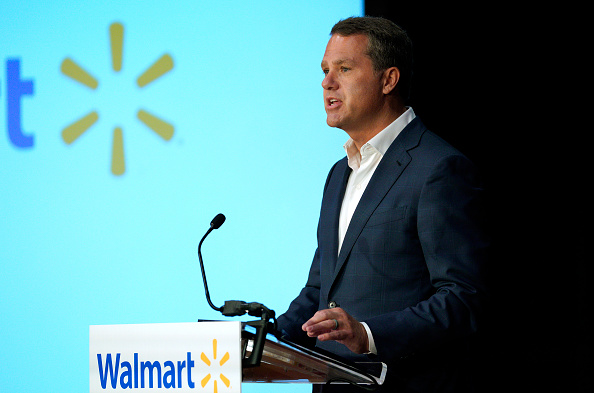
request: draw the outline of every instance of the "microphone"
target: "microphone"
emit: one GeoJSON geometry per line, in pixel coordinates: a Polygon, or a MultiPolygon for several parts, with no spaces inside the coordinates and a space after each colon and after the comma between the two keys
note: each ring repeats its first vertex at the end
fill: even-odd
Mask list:
{"type": "Polygon", "coordinates": [[[207,236],[215,229],[217,229],[225,222],[226,218],[223,214],[217,214],[210,223],[210,227],[199,243],[198,248],[198,254],[202,275],[205,290],[206,298],[210,307],[217,311],[221,312],[225,316],[240,316],[246,313],[252,316],[262,317],[267,320],[271,318],[275,320],[275,312],[262,304],[255,302],[247,303],[243,301],[235,300],[231,300],[225,301],[224,306],[220,307],[216,307],[211,301],[207,283],[203,260],[201,253],[201,246],[207,236]]]}
{"type": "Polygon", "coordinates": [[[223,307],[216,307],[211,301],[207,283],[205,272],[204,265],[201,253],[201,248],[202,244],[207,236],[215,229],[217,229],[225,222],[226,218],[223,214],[219,213],[213,219],[210,224],[210,227],[203,237],[199,243],[198,248],[198,254],[201,270],[204,286],[205,290],[206,298],[210,307],[217,311],[221,312],[223,309],[223,307]]]}
{"type": "Polygon", "coordinates": [[[223,214],[217,214],[210,223],[210,227],[200,241],[198,247],[198,254],[202,275],[205,290],[206,298],[210,307],[228,317],[235,316],[241,316],[247,313],[252,316],[260,317],[260,321],[252,321],[245,323],[256,329],[253,341],[252,353],[246,358],[242,359],[242,365],[244,368],[251,367],[255,367],[260,365],[261,360],[265,343],[266,334],[268,331],[277,332],[277,322],[275,316],[275,312],[262,304],[255,302],[247,303],[243,301],[236,300],[226,301],[223,307],[216,307],[212,302],[210,298],[201,251],[201,246],[205,239],[214,229],[218,229],[224,222],[226,218],[223,214]],[[273,319],[272,325],[268,320],[273,319]]]}
{"type": "Polygon", "coordinates": [[[211,222],[210,225],[212,229],[217,229],[225,222],[226,218],[223,214],[220,213],[216,215],[211,222]]]}

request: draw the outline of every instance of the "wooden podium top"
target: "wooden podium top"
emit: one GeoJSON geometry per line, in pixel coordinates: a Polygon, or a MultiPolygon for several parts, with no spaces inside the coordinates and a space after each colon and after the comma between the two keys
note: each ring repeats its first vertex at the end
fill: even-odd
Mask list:
{"type": "MultiPolygon", "coordinates": [[[[266,339],[261,362],[259,367],[243,368],[243,382],[299,383],[309,383],[322,384],[330,381],[335,382],[365,384],[383,384],[386,372],[386,365],[382,363],[349,363],[323,354],[277,338],[269,334],[266,339]]],[[[242,338],[242,345],[245,357],[251,354],[253,343],[250,332],[243,331],[242,338]]]]}

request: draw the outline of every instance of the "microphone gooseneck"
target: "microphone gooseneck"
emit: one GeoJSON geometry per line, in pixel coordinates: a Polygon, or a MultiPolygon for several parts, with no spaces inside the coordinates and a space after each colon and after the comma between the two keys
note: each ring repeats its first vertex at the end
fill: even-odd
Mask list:
{"type": "Polygon", "coordinates": [[[222,313],[225,316],[241,316],[247,313],[252,316],[260,317],[260,320],[247,322],[246,324],[256,329],[256,332],[253,338],[253,344],[252,353],[246,358],[242,359],[242,365],[244,368],[251,367],[256,367],[260,364],[263,352],[267,332],[272,332],[277,333],[277,323],[274,311],[269,309],[261,303],[254,302],[248,303],[236,300],[225,301],[224,307],[216,307],[211,301],[207,283],[203,260],[201,253],[201,247],[205,239],[214,229],[218,229],[224,222],[226,218],[223,214],[219,214],[210,222],[210,227],[200,241],[198,247],[198,254],[206,296],[207,301],[211,308],[222,313]],[[272,324],[269,322],[272,318],[272,324]]]}
{"type": "Polygon", "coordinates": [[[211,308],[222,313],[223,307],[216,307],[212,302],[210,298],[205,271],[204,265],[201,253],[201,246],[205,239],[214,229],[218,229],[224,222],[226,218],[223,214],[217,214],[210,224],[210,227],[203,237],[199,243],[198,248],[198,254],[201,270],[205,291],[207,301],[211,308]]]}

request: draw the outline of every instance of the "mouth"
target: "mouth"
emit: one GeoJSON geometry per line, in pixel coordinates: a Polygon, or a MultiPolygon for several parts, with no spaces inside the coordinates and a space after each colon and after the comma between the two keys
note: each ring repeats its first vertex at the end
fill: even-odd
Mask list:
{"type": "Polygon", "coordinates": [[[330,97],[326,99],[326,107],[330,109],[331,108],[335,108],[341,104],[341,101],[335,98],[331,97],[330,97]]]}

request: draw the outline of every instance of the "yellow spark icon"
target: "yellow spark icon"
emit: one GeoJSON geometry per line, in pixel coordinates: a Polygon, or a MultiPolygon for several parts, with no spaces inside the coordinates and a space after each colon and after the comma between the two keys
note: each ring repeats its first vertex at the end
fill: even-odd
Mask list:
{"type": "MultiPolygon", "coordinates": [[[[230,386],[230,381],[222,372],[219,376],[220,379],[227,388],[231,387],[230,386]]],[[[203,351],[200,358],[207,366],[211,367],[211,361],[203,351]]],[[[219,365],[222,366],[228,361],[230,356],[228,351],[226,352],[219,362],[219,365]]],[[[203,389],[205,387],[212,377],[210,373],[201,380],[201,385],[203,389]]],[[[213,360],[217,360],[217,340],[213,338],[213,360]]],[[[213,382],[214,388],[213,392],[218,393],[217,381],[216,378],[213,382]]]]}
{"type": "MultiPolygon", "coordinates": [[[[173,69],[174,65],[172,57],[168,54],[164,54],[150,66],[137,78],[136,83],[139,88],[143,88],[173,69]]],[[[93,90],[97,89],[99,82],[95,77],[70,58],[66,58],[62,61],[60,69],[62,74],[83,85],[93,90]]],[[[123,49],[124,27],[121,23],[111,23],[109,28],[112,68],[115,72],[121,71],[123,59],[123,49]]],[[[93,125],[99,118],[99,112],[91,111],[64,128],[62,132],[62,139],[67,144],[71,144],[93,125]]],[[[137,118],[160,137],[165,140],[170,140],[174,133],[173,125],[140,108],[137,112],[137,118]]],[[[116,126],[113,131],[112,146],[111,173],[118,176],[125,173],[125,163],[123,137],[123,129],[116,126]]]]}

